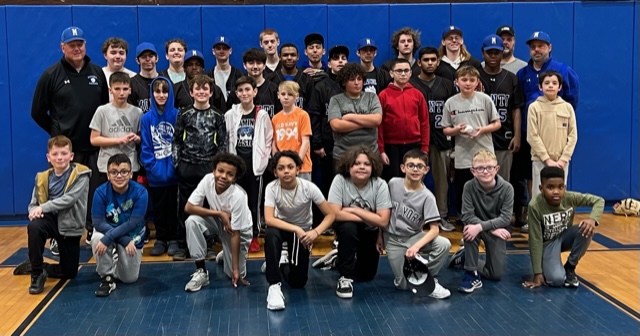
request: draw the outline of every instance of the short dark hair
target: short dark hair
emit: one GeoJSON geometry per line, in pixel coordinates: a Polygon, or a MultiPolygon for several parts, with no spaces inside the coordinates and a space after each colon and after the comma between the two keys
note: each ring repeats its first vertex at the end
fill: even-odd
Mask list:
{"type": "Polygon", "coordinates": [[[435,47],[427,46],[422,48],[421,48],[418,53],[418,59],[420,59],[426,54],[435,54],[437,58],[440,58],[438,51],[435,47]]]}
{"type": "Polygon", "coordinates": [[[107,166],[108,167],[113,164],[118,165],[125,163],[129,165],[131,168],[131,161],[128,156],[122,153],[120,153],[112,156],[108,159],[107,166]]]}
{"type": "Polygon", "coordinates": [[[366,77],[366,72],[361,64],[353,62],[347,64],[337,73],[337,81],[340,85],[344,87],[347,81],[357,79],[355,78],[359,77],[363,79],[366,77]]]}
{"type": "Polygon", "coordinates": [[[397,64],[406,63],[407,65],[408,63],[411,68],[411,62],[410,64],[409,60],[402,58],[396,58],[392,61],[391,66],[391,70],[393,70],[397,64]]]}
{"type": "Polygon", "coordinates": [[[427,165],[430,163],[428,162],[429,158],[430,157],[421,150],[417,149],[412,149],[407,152],[403,157],[403,165],[409,158],[413,158],[418,159],[422,161],[427,165]]]}
{"type": "Polygon", "coordinates": [[[296,50],[296,54],[300,54],[299,53],[298,47],[294,44],[289,42],[281,45],[279,50],[279,54],[281,54],[283,48],[290,47],[294,48],[296,50]]]}
{"type": "Polygon", "coordinates": [[[212,161],[212,165],[214,172],[219,163],[225,163],[234,166],[237,170],[235,179],[236,181],[244,175],[246,171],[246,166],[244,160],[238,156],[230,153],[225,152],[223,153],[219,153],[214,156],[212,161]]]}
{"type": "Polygon", "coordinates": [[[563,78],[561,74],[557,71],[553,70],[546,70],[539,75],[538,78],[539,85],[543,85],[541,84],[543,83],[545,78],[553,76],[556,76],[558,80],[559,85],[562,86],[563,84],[563,78]]]}
{"type": "Polygon", "coordinates": [[[214,80],[210,77],[206,75],[202,74],[199,74],[194,76],[194,78],[190,81],[189,86],[189,91],[193,91],[196,85],[201,88],[205,88],[203,87],[208,84],[209,86],[210,92],[214,92],[214,80]]]}
{"type": "Polygon", "coordinates": [[[152,92],[159,90],[162,92],[169,92],[169,87],[171,84],[166,80],[162,78],[156,78],[153,82],[152,88],[152,92]]]}
{"type": "Polygon", "coordinates": [[[177,38],[173,38],[175,39],[171,39],[165,43],[165,53],[168,53],[170,44],[174,43],[178,43],[182,45],[184,49],[184,50],[186,54],[187,49],[187,45],[185,41],[183,39],[177,38]]]}
{"type": "Polygon", "coordinates": [[[235,83],[235,88],[238,88],[240,85],[245,84],[250,84],[254,90],[257,86],[257,85],[255,81],[252,77],[248,76],[245,75],[237,79],[235,83]]]}
{"type": "Polygon", "coordinates": [[[111,37],[104,41],[104,42],[101,49],[103,54],[106,54],[109,48],[109,47],[116,48],[120,48],[124,49],[126,55],[128,52],[128,46],[127,42],[123,39],[121,38],[111,37]]]}
{"type": "Polygon", "coordinates": [[[283,150],[285,151],[280,151],[273,155],[273,156],[270,162],[270,169],[275,173],[277,166],[279,160],[283,157],[287,157],[292,159],[298,168],[302,167],[303,161],[301,157],[294,151],[290,150],[283,150]]]}
{"type": "Polygon", "coordinates": [[[548,167],[544,167],[540,172],[540,175],[541,183],[543,183],[547,180],[551,178],[560,178],[564,180],[565,178],[565,173],[563,169],[558,167],[546,166],[548,167]]]}
{"type": "Polygon", "coordinates": [[[252,61],[257,62],[265,63],[266,64],[267,57],[265,53],[262,49],[254,48],[250,48],[252,49],[249,49],[243,53],[243,64],[245,64],[252,61]]]}
{"type": "Polygon", "coordinates": [[[342,155],[338,160],[336,167],[336,172],[346,177],[350,177],[350,168],[354,165],[357,158],[360,154],[365,154],[368,158],[371,164],[372,169],[371,178],[380,176],[382,172],[382,161],[379,153],[371,150],[368,146],[362,145],[357,145],[348,148],[342,155]]]}
{"type": "Polygon", "coordinates": [[[131,81],[130,76],[127,74],[123,72],[115,72],[110,75],[109,80],[109,86],[111,86],[116,83],[120,83],[130,85],[131,81]]]}

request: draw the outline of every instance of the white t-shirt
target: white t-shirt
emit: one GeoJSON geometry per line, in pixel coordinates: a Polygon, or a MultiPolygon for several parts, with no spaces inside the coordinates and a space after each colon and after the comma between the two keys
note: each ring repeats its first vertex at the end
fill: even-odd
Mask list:
{"type": "Polygon", "coordinates": [[[252,218],[250,210],[248,206],[248,198],[246,192],[238,184],[233,184],[221,194],[216,193],[213,173],[209,173],[203,178],[190,196],[188,202],[195,205],[203,206],[205,197],[209,205],[210,209],[218,211],[224,211],[231,214],[231,229],[238,231],[244,231],[252,227],[252,218]]]}
{"type": "Polygon", "coordinates": [[[311,208],[312,202],[318,205],[324,202],[325,198],[319,188],[311,182],[303,179],[297,178],[297,184],[296,188],[290,190],[282,188],[279,180],[277,179],[269,183],[266,188],[265,197],[265,206],[274,207],[274,216],[290,224],[297,225],[307,230],[311,228],[313,218],[311,208]]]}

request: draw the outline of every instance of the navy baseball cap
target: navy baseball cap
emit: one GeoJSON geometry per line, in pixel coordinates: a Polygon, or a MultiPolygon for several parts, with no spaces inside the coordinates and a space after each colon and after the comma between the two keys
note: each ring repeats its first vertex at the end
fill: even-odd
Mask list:
{"type": "Polygon", "coordinates": [[[220,36],[216,37],[213,44],[213,48],[220,44],[226,45],[227,47],[231,48],[230,41],[229,43],[229,38],[225,36],[220,36]]]}
{"type": "Polygon", "coordinates": [[[136,49],[136,58],[138,58],[142,53],[146,51],[150,51],[157,55],[157,52],[154,45],[152,43],[146,42],[142,42],[144,43],[139,44],[136,49]]]}
{"type": "Polygon", "coordinates": [[[463,36],[463,32],[462,31],[459,27],[451,25],[452,26],[448,26],[443,32],[442,35],[442,39],[445,39],[449,34],[456,33],[462,37],[463,36]]]}
{"type": "Polygon", "coordinates": [[[193,58],[199,58],[202,63],[204,67],[205,61],[203,54],[198,50],[192,49],[187,52],[184,59],[185,63],[189,60],[193,58]]]}
{"type": "Polygon", "coordinates": [[[530,44],[531,42],[536,40],[544,42],[548,44],[551,44],[551,40],[549,35],[546,33],[542,31],[535,31],[526,42],[526,44],[530,44]]]}
{"type": "Polygon", "coordinates": [[[376,49],[377,50],[378,48],[374,40],[370,38],[364,38],[360,40],[357,47],[357,50],[359,50],[365,47],[371,47],[376,49]]]}
{"type": "Polygon", "coordinates": [[[67,28],[62,32],[61,37],[61,42],[64,43],[68,43],[74,41],[86,41],[84,37],[83,30],[78,27],[72,26],[67,28]]]}
{"type": "Polygon", "coordinates": [[[416,254],[414,258],[410,260],[405,256],[405,260],[403,266],[403,274],[407,282],[408,288],[415,294],[419,296],[426,296],[432,293],[435,288],[435,280],[428,270],[427,264],[427,260],[423,258],[420,254],[416,254]]]}
{"type": "Polygon", "coordinates": [[[484,38],[483,43],[482,50],[484,51],[493,49],[503,51],[504,49],[503,45],[503,41],[498,35],[492,34],[484,38]]]}
{"type": "Polygon", "coordinates": [[[348,58],[349,56],[349,48],[343,45],[334,45],[329,51],[329,59],[332,59],[334,55],[343,54],[348,58]]]}
{"type": "Polygon", "coordinates": [[[309,45],[317,43],[322,45],[324,48],[324,38],[321,34],[317,33],[311,33],[306,36],[304,40],[305,47],[309,46],[309,45]]]}
{"type": "Polygon", "coordinates": [[[515,33],[514,28],[508,25],[503,25],[498,28],[496,32],[496,35],[500,35],[504,33],[510,34],[511,36],[515,36],[515,33]]]}

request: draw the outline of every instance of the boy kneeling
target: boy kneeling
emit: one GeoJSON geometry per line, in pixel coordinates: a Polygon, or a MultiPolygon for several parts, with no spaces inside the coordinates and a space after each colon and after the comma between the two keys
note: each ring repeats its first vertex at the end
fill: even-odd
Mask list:
{"type": "Polygon", "coordinates": [[[126,154],[116,154],[109,158],[107,164],[107,176],[109,181],[97,188],[93,198],[92,215],[94,230],[91,241],[91,245],[96,264],[96,271],[103,280],[94,294],[99,297],[106,297],[116,288],[115,279],[118,279],[125,283],[132,283],[138,280],[144,242],[143,238],[146,230],[144,217],[147,209],[148,199],[147,190],[140,184],[131,180],[133,175],[131,162],[126,154]],[[118,256],[114,258],[114,249],[118,256]]]}

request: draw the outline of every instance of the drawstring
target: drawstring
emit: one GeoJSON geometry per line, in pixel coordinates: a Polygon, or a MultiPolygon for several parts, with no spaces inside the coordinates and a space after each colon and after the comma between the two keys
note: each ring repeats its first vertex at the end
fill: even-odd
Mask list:
{"type": "Polygon", "coordinates": [[[298,264],[298,260],[300,244],[299,240],[296,233],[294,232],[293,246],[292,249],[291,254],[290,263],[297,267],[298,264]]]}

